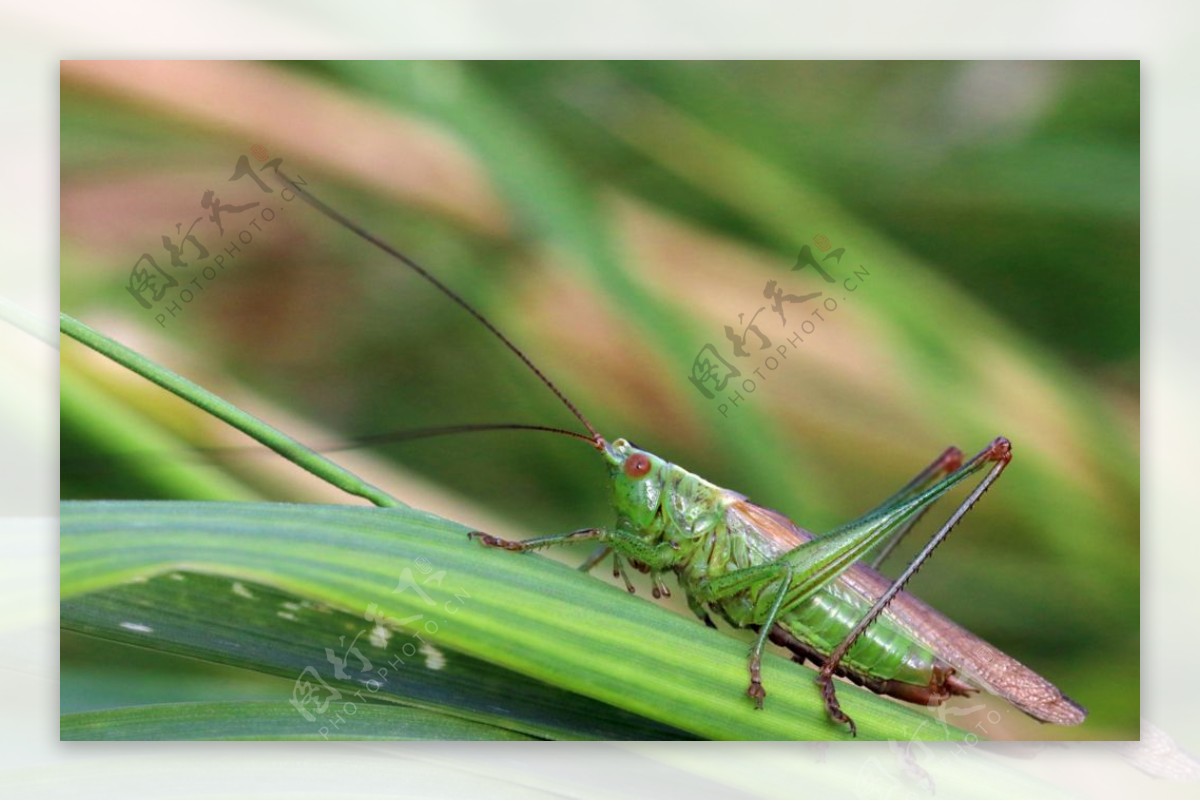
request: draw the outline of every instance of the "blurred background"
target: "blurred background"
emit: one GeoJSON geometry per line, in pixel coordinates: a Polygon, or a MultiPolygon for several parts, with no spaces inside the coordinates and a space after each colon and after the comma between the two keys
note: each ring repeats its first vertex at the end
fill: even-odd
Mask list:
{"type": "MultiPolygon", "coordinates": [[[[999,433],[1014,441],[1013,465],[909,588],[946,614],[1044,674],[1092,711],[1084,728],[1054,731],[1007,710],[992,737],[1131,739],[1138,736],[1139,70],[1137,62],[566,62],[381,63],[63,62],[61,102],[62,309],[321,449],[367,435],[462,423],[505,421],[578,427],[554,397],[482,328],[414,275],[298,202],[285,201],[260,169],[273,158],[322,198],[421,261],[510,335],[608,437],[622,436],[820,532],[867,511],[952,443],[974,453],[999,433]],[[751,375],[760,342],[752,333],[741,361],[724,332],[764,307],[767,281],[795,294],[823,291],[838,304],[738,406],[722,410],[737,382],[710,400],[688,378],[706,344],[751,375]],[[793,266],[806,245],[836,282],[793,266]],[[165,235],[187,266],[173,266],[165,235]],[[208,216],[221,205],[223,232],[208,216]],[[135,267],[154,280],[130,283],[135,267]]],[[[350,502],[160,391],[72,345],[62,348],[62,498],[202,498],[350,502]]],[[[567,530],[611,521],[603,467],[583,444],[547,434],[497,432],[411,442],[335,455],[410,504],[511,537],[567,530]]],[[[129,679],[98,680],[106,664],[138,662],[166,693],[233,685],[228,677],[151,656],[118,655],[63,634],[63,712],[130,699],[129,679]]],[[[768,307],[757,320],[777,347],[815,305],[788,305],[789,327],[768,307]]],[[[919,545],[917,536],[888,562],[893,573],[919,545]]]]}

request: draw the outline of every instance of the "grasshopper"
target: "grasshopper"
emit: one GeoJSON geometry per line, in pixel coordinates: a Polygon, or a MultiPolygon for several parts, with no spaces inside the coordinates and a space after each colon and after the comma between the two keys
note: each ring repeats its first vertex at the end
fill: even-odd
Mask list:
{"type": "Polygon", "coordinates": [[[524,363],[587,430],[588,434],[543,426],[512,424],[457,426],[441,432],[505,428],[549,431],[587,441],[600,453],[608,469],[615,517],[613,524],[513,542],[477,530],[468,536],[488,547],[521,552],[586,541],[599,545],[580,569],[589,570],[611,555],[614,571],[633,593],[624,565],[650,574],[655,598],[671,594],[663,578],[672,572],[694,614],[712,628],[714,613],[731,626],[756,632],[749,654],[747,696],[761,709],[766,695],[760,661],[768,640],[787,649],[796,662],[810,661],[819,666],[816,680],[829,718],[856,735],[857,727],[838,702],[834,677],[840,675],[877,693],[933,707],[951,698],[986,691],[1003,698],[1038,721],[1074,726],[1083,722],[1087,711],[1034,671],[970,633],[902,589],[1011,462],[1012,446],[1000,436],[968,460],[957,447],[947,449],[894,495],[867,514],[831,531],[813,535],[778,512],[755,505],[740,493],[716,485],[624,439],[607,440],[530,358],[479,312],[416,261],[359,226],[280,173],[280,180],[314,208],[406,265],[474,317],[524,363]],[[975,487],[897,578],[889,579],[874,569],[932,505],[952,489],[982,473],[975,487]],[[872,565],[861,560],[877,553],[872,565]]]}

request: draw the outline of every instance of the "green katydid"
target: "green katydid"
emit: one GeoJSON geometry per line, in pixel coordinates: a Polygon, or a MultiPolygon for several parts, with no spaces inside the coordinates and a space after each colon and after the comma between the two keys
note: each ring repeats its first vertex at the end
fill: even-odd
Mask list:
{"type": "Polygon", "coordinates": [[[608,441],[532,360],[477,310],[411,258],[354,223],[281,174],[282,181],[317,210],[405,264],[474,317],[522,361],[587,430],[588,434],[536,425],[507,424],[458,426],[431,433],[503,428],[550,431],[587,441],[601,453],[609,471],[616,523],[514,542],[476,531],[469,536],[488,546],[521,552],[584,541],[600,546],[579,569],[587,570],[611,556],[614,575],[623,577],[630,592],[634,589],[625,572],[625,564],[650,574],[654,596],[670,595],[662,577],[674,573],[692,611],[710,627],[713,613],[733,626],[757,632],[748,656],[749,697],[761,709],[766,695],[761,676],[761,657],[768,639],[790,651],[795,661],[819,664],[817,680],[829,718],[856,733],[855,724],[838,704],[834,678],[838,674],[883,695],[931,706],[982,690],[1000,696],[1038,721],[1074,726],[1084,721],[1087,712],[1041,676],[964,629],[902,589],[906,583],[1011,462],[1010,441],[1000,436],[968,461],[957,448],[948,448],[904,487],[868,514],[829,532],[813,535],[778,513],[751,503],[744,495],[716,485],[625,440],[608,441]],[[896,579],[888,579],[874,568],[935,502],[956,486],[982,473],[976,486],[896,579]],[[871,565],[860,560],[876,553],[871,565]]]}

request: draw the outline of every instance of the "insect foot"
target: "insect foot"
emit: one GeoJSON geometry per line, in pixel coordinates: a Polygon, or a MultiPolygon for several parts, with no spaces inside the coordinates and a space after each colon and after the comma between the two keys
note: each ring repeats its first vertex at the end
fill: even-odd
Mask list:
{"type": "Polygon", "coordinates": [[[492,547],[501,548],[512,551],[519,551],[524,550],[524,546],[522,542],[502,539],[486,533],[478,531],[471,531],[467,533],[468,539],[478,539],[481,544],[488,547],[492,547]]]}
{"type": "Polygon", "coordinates": [[[843,712],[837,700],[832,676],[827,676],[823,672],[818,674],[817,681],[820,687],[827,713],[834,722],[848,725],[852,737],[857,737],[857,727],[851,718],[843,712]]]}
{"type": "Polygon", "coordinates": [[[750,661],[749,668],[751,677],[751,681],[746,694],[754,701],[756,709],[762,709],[766,693],[761,681],[761,667],[760,662],[757,658],[752,656],[750,661]]]}

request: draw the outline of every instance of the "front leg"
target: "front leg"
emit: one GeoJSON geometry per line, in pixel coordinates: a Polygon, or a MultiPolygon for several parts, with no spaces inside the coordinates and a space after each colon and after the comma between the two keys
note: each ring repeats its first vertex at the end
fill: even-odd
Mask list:
{"type": "Polygon", "coordinates": [[[479,531],[468,532],[468,539],[478,539],[483,545],[513,551],[521,551],[534,550],[588,540],[604,539],[608,533],[605,529],[597,528],[588,528],[565,533],[541,536],[521,541],[507,540],[479,531]]]}

